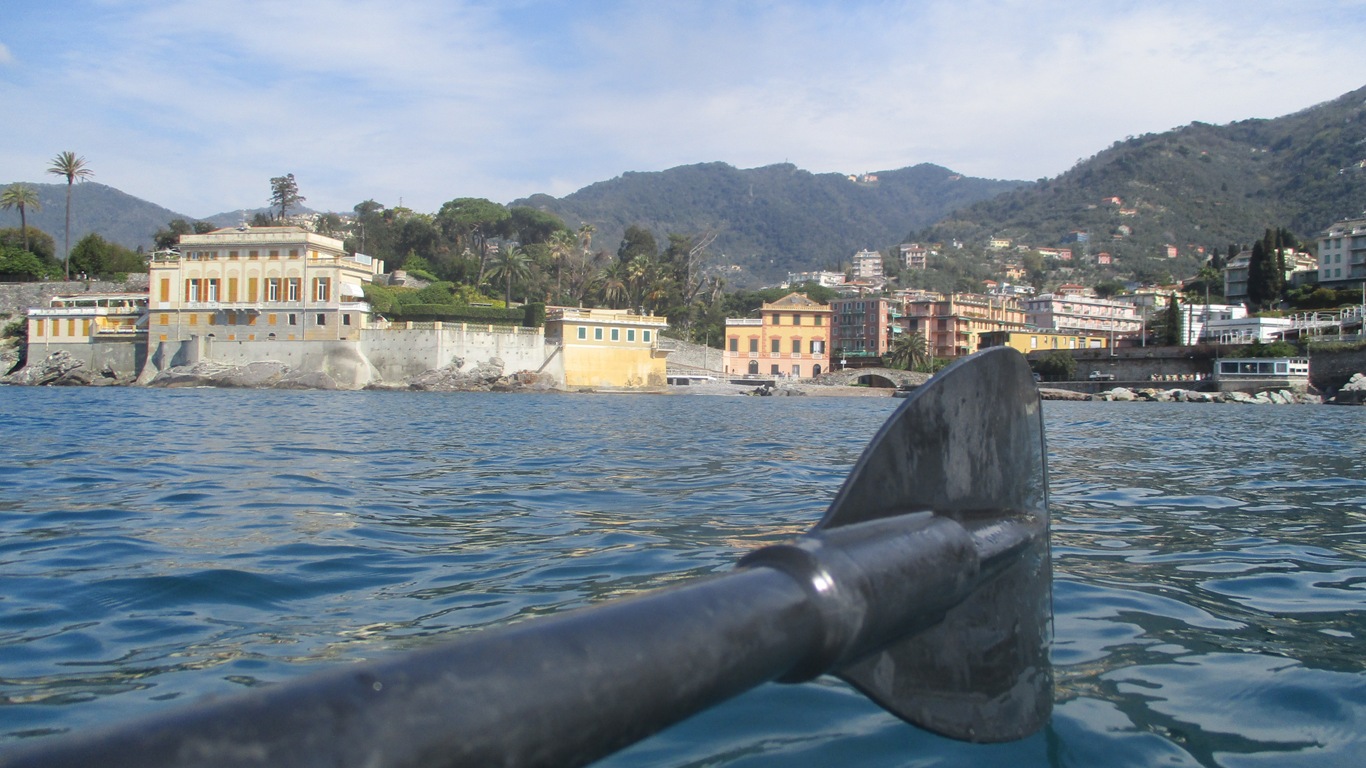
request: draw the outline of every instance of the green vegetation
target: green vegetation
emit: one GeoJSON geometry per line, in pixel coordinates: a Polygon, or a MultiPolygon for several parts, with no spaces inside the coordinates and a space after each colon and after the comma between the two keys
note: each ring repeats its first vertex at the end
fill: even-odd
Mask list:
{"type": "Polygon", "coordinates": [[[1302,356],[1303,352],[1294,344],[1284,341],[1274,341],[1270,343],[1264,343],[1259,340],[1255,340],[1250,344],[1228,347],[1223,357],[1234,358],[1285,358],[1302,356]]]}
{"type": "Polygon", "coordinates": [[[39,211],[42,207],[36,191],[26,185],[15,183],[8,186],[0,195],[0,208],[7,210],[18,209],[21,221],[21,229],[23,241],[23,250],[30,251],[29,233],[27,223],[27,210],[39,211]]]}
{"type": "Polygon", "coordinates": [[[298,206],[307,199],[300,195],[297,183],[293,173],[289,173],[284,176],[274,177],[270,180],[271,193],[269,201],[272,206],[278,206],[280,212],[278,218],[281,222],[287,219],[287,212],[289,208],[298,206]]]}
{"type": "Polygon", "coordinates": [[[1022,186],[1027,182],[966,178],[940,166],[924,165],[877,173],[877,181],[855,182],[840,174],[814,174],[787,164],[740,170],[724,163],[703,163],[648,173],[630,173],[590,186],[559,199],[542,194],[512,203],[552,213],[568,223],[591,222],[603,239],[612,244],[623,239],[628,228],[639,227],[662,239],[670,233],[692,233],[696,238],[715,237],[716,265],[740,267],[727,278],[740,287],[780,280],[789,272],[824,268],[839,271],[856,250],[866,247],[887,248],[899,242],[910,228],[929,225],[959,207],[1022,186]]]}
{"type": "Polygon", "coordinates": [[[891,347],[888,363],[888,367],[904,370],[910,370],[928,372],[932,366],[933,359],[929,353],[928,340],[920,333],[904,333],[897,338],[891,347]]]}
{"type": "Polygon", "coordinates": [[[1093,284],[1113,277],[1164,285],[1170,277],[1196,275],[1207,254],[1218,256],[1228,242],[1250,242],[1270,222],[1288,222],[1285,231],[1304,241],[1330,224],[1360,211],[1366,192],[1366,168],[1360,166],[1362,143],[1366,141],[1365,87],[1322,105],[1274,120],[1248,120],[1223,126],[1195,123],[1169,132],[1126,138],[1061,175],[970,205],[906,238],[928,244],[942,244],[948,253],[956,240],[974,261],[995,267],[1018,254],[988,251],[991,236],[1034,247],[1071,247],[1077,256],[1070,265],[1046,259],[1050,284],[1071,280],[1093,284]],[[1112,255],[1112,266],[1093,264],[1094,254],[1104,251],[1112,255]],[[1165,255],[1169,245],[1179,249],[1175,259],[1165,255]]]}
{"type": "Polygon", "coordinates": [[[66,178],[66,194],[65,235],[63,253],[63,261],[66,279],[70,280],[71,254],[70,238],[71,220],[71,190],[76,180],[85,180],[94,174],[88,167],[85,159],[70,151],[63,151],[54,158],[47,172],[66,178]]]}
{"type": "Polygon", "coordinates": [[[1077,368],[1077,361],[1067,350],[1053,350],[1040,356],[1032,362],[1033,370],[1043,379],[1049,381],[1068,381],[1074,379],[1077,368]]]}
{"type": "Polygon", "coordinates": [[[147,261],[142,255],[121,246],[107,242],[97,234],[90,234],[80,240],[71,251],[69,266],[90,278],[102,279],[109,278],[122,280],[128,273],[146,272],[147,268],[147,261]]]}

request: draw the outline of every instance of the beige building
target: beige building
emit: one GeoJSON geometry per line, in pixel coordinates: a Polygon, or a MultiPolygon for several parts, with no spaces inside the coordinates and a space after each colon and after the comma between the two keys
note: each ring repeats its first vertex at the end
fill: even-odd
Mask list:
{"type": "Polygon", "coordinates": [[[229,341],[354,340],[370,317],[370,306],[365,302],[362,286],[383,272],[383,262],[359,254],[347,255],[340,240],[313,233],[296,226],[249,227],[243,226],[181,237],[178,251],[154,253],[149,266],[149,343],[176,342],[198,337],[229,341]]]}
{"type": "Polygon", "coordinates": [[[668,327],[666,318],[649,315],[640,315],[624,310],[553,307],[547,309],[545,333],[547,343],[558,344],[564,375],[564,385],[569,388],[600,387],[616,388],[663,387],[666,383],[666,363],[668,351],[661,346],[661,333],[668,327]]]}

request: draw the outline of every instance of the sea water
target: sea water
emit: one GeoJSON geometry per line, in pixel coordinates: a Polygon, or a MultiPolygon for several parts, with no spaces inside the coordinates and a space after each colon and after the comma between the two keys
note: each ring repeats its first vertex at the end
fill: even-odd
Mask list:
{"type": "MultiPolygon", "coordinates": [[[[567,609],[729,569],[745,551],[799,534],[818,519],[861,450],[900,401],[888,399],[7,388],[0,395],[0,746],[77,731],[432,642],[510,620],[567,609]]],[[[1054,570],[1056,710],[1046,729],[1017,743],[983,746],[948,741],[905,725],[838,681],[763,686],[602,761],[604,766],[1359,766],[1366,747],[1366,410],[1333,407],[1051,402],[1044,405],[1050,464],[1054,570]]]]}

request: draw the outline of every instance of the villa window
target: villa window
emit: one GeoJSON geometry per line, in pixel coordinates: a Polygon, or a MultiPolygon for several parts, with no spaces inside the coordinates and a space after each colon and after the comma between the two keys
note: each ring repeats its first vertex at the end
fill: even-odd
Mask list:
{"type": "Polygon", "coordinates": [[[272,302],[278,302],[280,299],[280,278],[266,278],[266,300],[272,302]]]}
{"type": "Polygon", "coordinates": [[[771,339],[771,354],[775,354],[775,355],[780,353],[780,339],[771,339]]]}
{"type": "Polygon", "coordinates": [[[610,340],[615,342],[620,340],[619,335],[620,329],[616,328],[612,328],[610,335],[610,340]]]}
{"type": "Polygon", "coordinates": [[[286,282],[286,289],[287,301],[292,302],[298,302],[300,299],[300,278],[288,278],[286,282]]]}
{"type": "Polygon", "coordinates": [[[771,374],[776,375],[780,374],[780,366],[777,364],[771,364],[771,374]]]}
{"type": "Polygon", "coordinates": [[[326,326],[326,315],[322,313],[318,313],[316,316],[316,326],[326,326]]]}
{"type": "Polygon", "coordinates": [[[319,277],[314,279],[314,292],[313,301],[320,302],[326,302],[330,300],[330,278],[319,277]]]}
{"type": "Polygon", "coordinates": [[[738,353],[738,337],[731,337],[729,340],[729,351],[732,353],[738,353]]]}
{"type": "Polygon", "coordinates": [[[792,318],[792,323],[795,327],[801,325],[801,314],[794,314],[792,318]]]}
{"type": "Polygon", "coordinates": [[[645,343],[650,343],[652,338],[652,330],[643,330],[642,341],[645,343]]]}
{"type": "Polygon", "coordinates": [[[759,340],[756,338],[751,338],[749,341],[749,350],[751,354],[758,354],[759,340]]]}
{"type": "Polygon", "coordinates": [[[603,340],[603,329],[599,327],[594,328],[594,340],[600,341],[603,340]]]}
{"type": "Polygon", "coordinates": [[[636,342],[636,331],[633,329],[627,329],[627,342],[636,342]]]}
{"type": "Polygon", "coordinates": [[[801,350],[802,343],[801,339],[793,339],[791,342],[791,350],[793,354],[800,354],[801,350]]]}
{"type": "Polygon", "coordinates": [[[772,317],[772,324],[776,326],[781,324],[781,317],[779,313],[774,313],[772,317]]]}
{"type": "Polygon", "coordinates": [[[577,329],[577,338],[580,340],[587,340],[587,328],[584,326],[578,326],[577,329]]]}

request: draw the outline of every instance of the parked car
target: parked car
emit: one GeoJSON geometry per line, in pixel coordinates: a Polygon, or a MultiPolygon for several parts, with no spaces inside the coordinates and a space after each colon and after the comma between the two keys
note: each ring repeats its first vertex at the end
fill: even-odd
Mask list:
{"type": "Polygon", "coordinates": [[[1088,378],[1092,381],[1111,381],[1115,380],[1115,374],[1107,372],[1103,372],[1096,370],[1090,372],[1088,378]]]}

